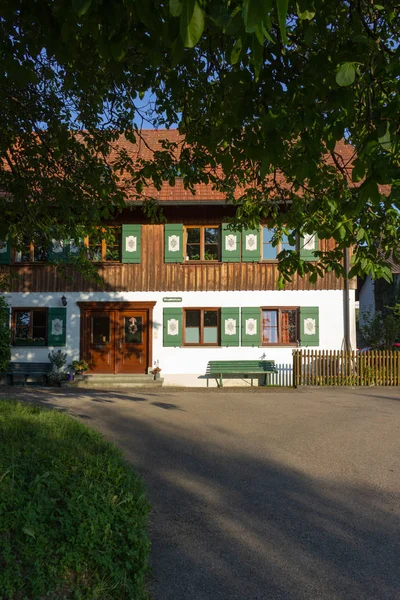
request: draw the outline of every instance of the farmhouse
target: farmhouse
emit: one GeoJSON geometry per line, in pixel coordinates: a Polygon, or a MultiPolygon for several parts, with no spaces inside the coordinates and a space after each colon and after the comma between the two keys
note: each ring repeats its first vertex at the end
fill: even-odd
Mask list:
{"type": "MultiPolygon", "coordinates": [[[[355,325],[354,320],[355,286],[351,280],[347,291],[343,280],[330,273],[313,284],[297,275],[281,292],[277,290],[277,254],[283,249],[296,249],[305,260],[315,261],[314,251],[334,248],[335,240],[319,240],[315,234],[300,238],[293,247],[285,237],[279,247],[273,247],[271,241],[273,233],[265,221],[255,230],[232,231],[227,224],[235,209],[226,204],[223,195],[204,184],[198,185],[194,197],[178,179],[174,188],[165,183],[161,191],[149,190],[159,201],[166,219],[166,224],[153,224],[136,205],[121,212],[113,221],[115,243],[94,245],[90,240],[55,242],[48,253],[28,243],[25,252],[17,252],[4,242],[0,250],[0,264],[11,276],[11,288],[7,295],[12,333],[12,360],[22,362],[46,362],[49,351],[55,347],[63,347],[71,360],[84,358],[90,366],[89,373],[117,375],[145,375],[159,365],[165,385],[207,386],[205,375],[210,360],[274,360],[277,365],[290,363],[293,349],[300,347],[310,348],[341,349],[346,333],[355,348],[355,325]],[[67,266],[62,269],[47,262],[49,255],[61,259],[77,252],[79,244],[85,244],[102,280],[102,284],[87,280],[67,266]]],[[[144,133],[150,148],[158,148],[160,139],[174,136],[174,132],[148,131],[144,133]]]]}

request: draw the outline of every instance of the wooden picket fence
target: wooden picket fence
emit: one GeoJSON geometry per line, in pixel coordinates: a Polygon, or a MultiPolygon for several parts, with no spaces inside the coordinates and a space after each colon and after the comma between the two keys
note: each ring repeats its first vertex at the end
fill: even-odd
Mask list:
{"type": "Polygon", "coordinates": [[[363,353],[353,351],[293,350],[293,383],[295,387],[304,385],[323,386],[369,386],[373,385],[382,386],[400,386],[400,351],[367,351],[363,353]]]}
{"type": "Polygon", "coordinates": [[[276,364],[277,373],[273,373],[269,375],[269,381],[268,385],[272,386],[287,387],[293,387],[293,364],[276,364]]]}

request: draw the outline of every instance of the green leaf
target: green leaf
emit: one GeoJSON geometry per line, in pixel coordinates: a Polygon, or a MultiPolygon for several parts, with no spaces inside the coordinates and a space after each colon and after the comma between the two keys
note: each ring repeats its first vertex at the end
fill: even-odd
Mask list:
{"type": "Polygon", "coordinates": [[[276,0],[277,3],[278,19],[282,40],[284,44],[287,44],[286,21],[287,12],[288,8],[288,4],[289,0],[276,0]]]}
{"type": "Polygon", "coordinates": [[[264,41],[264,29],[262,23],[260,23],[254,27],[254,32],[260,45],[262,45],[263,47],[264,41]]]}
{"type": "Polygon", "coordinates": [[[236,41],[234,46],[231,52],[231,64],[234,65],[238,62],[242,48],[242,39],[238,38],[236,41]]]}
{"type": "Polygon", "coordinates": [[[244,0],[243,5],[243,18],[247,32],[252,33],[257,26],[262,28],[262,24],[269,26],[269,14],[272,8],[272,0],[244,0]]]}
{"type": "Polygon", "coordinates": [[[356,238],[358,242],[359,241],[363,240],[365,236],[365,232],[363,228],[360,228],[357,233],[357,234],[356,238]]]}
{"type": "Polygon", "coordinates": [[[87,12],[90,7],[92,0],[72,0],[72,6],[75,12],[79,17],[83,16],[87,12]]]}
{"type": "Polygon", "coordinates": [[[22,530],[25,534],[33,538],[35,538],[35,534],[33,530],[31,528],[25,527],[22,530]]]}
{"type": "Polygon", "coordinates": [[[297,13],[300,20],[310,20],[314,18],[315,14],[315,10],[308,10],[306,2],[299,0],[301,1],[296,3],[297,13]]]}
{"type": "Polygon", "coordinates": [[[261,179],[264,179],[267,174],[268,174],[270,166],[270,162],[268,158],[269,157],[264,156],[261,161],[260,171],[260,175],[261,179]]]}
{"type": "Polygon", "coordinates": [[[366,166],[364,162],[359,159],[357,159],[354,163],[354,165],[352,173],[352,181],[354,182],[358,182],[362,180],[365,174],[366,168],[366,166]]]}
{"type": "Polygon", "coordinates": [[[310,283],[316,283],[318,276],[317,272],[315,271],[310,274],[309,279],[310,283]]]}
{"type": "Polygon", "coordinates": [[[181,15],[182,11],[182,4],[180,0],[170,0],[170,12],[172,15],[173,16],[177,17],[181,15]]]}
{"type": "Polygon", "coordinates": [[[182,39],[185,46],[191,48],[195,46],[201,37],[204,29],[204,15],[197,1],[198,0],[184,0],[182,12],[180,20],[180,30],[182,39]]]}
{"type": "Polygon", "coordinates": [[[254,36],[252,46],[253,53],[252,53],[255,76],[256,80],[258,80],[263,62],[263,47],[258,41],[255,35],[254,36]]]}
{"type": "Polygon", "coordinates": [[[354,64],[355,63],[347,62],[341,65],[337,72],[336,77],[336,81],[339,86],[344,87],[348,86],[353,84],[355,80],[355,76],[356,72],[354,64]]]}
{"type": "Polygon", "coordinates": [[[390,150],[391,146],[391,137],[389,123],[388,121],[386,125],[386,130],[384,134],[380,137],[379,136],[378,140],[383,149],[388,150],[390,150]]]}

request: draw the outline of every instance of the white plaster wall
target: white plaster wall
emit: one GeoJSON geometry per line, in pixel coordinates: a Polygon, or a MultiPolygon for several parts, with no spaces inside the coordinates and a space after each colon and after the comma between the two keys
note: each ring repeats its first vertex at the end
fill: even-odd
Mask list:
{"type": "MultiPolygon", "coordinates": [[[[118,292],[70,293],[66,294],[68,302],[67,309],[67,340],[65,349],[69,361],[79,358],[80,312],[77,301],[129,301],[133,302],[156,301],[153,314],[153,361],[159,361],[165,385],[189,385],[206,386],[207,380],[199,378],[205,373],[208,360],[227,359],[271,359],[283,364],[292,363],[292,348],[284,347],[206,347],[200,348],[162,347],[163,307],[249,307],[272,306],[319,306],[320,349],[341,349],[344,335],[343,308],[343,291],[269,291],[185,292],[118,292]],[[182,297],[182,302],[177,303],[163,302],[165,296],[182,297]]],[[[61,307],[61,293],[11,293],[6,296],[11,307],[61,307]]],[[[17,347],[12,349],[12,359],[18,361],[47,362],[51,347],[39,348],[29,348],[17,347]]],[[[353,347],[355,348],[355,325],[354,312],[355,292],[350,290],[350,314],[353,315],[352,322],[353,347]]],[[[231,385],[241,383],[231,379],[231,385]]]]}
{"type": "Polygon", "coordinates": [[[375,310],[374,287],[374,282],[370,276],[367,276],[360,291],[359,296],[359,304],[360,326],[363,326],[365,324],[364,313],[370,312],[371,316],[374,314],[375,310]]]}

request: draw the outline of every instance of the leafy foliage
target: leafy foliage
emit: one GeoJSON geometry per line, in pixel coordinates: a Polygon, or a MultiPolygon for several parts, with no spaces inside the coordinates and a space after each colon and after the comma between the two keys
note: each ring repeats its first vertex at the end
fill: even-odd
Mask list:
{"type": "Polygon", "coordinates": [[[143,600],[148,597],[145,584],[149,543],[146,527],[149,507],[144,495],[142,484],[135,473],[122,461],[120,453],[97,433],[88,429],[70,418],[57,412],[3,400],[0,404],[0,471],[1,475],[0,498],[0,559],[2,566],[0,573],[1,597],[5,600],[13,598],[71,598],[112,600],[116,598],[132,598],[143,600]]]}
{"type": "Polygon", "coordinates": [[[11,358],[11,337],[9,323],[9,307],[4,297],[0,293],[0,372],[6,372],[8,368],[11,358]]]}
{"type": "Polygon", "coordinates": [[[289,280],[295,271],[314,278],[327,270],[343,275],[343,249],[354,245],[350,275],[367,274],[391,280],[390,270],[385,261],[400,237],[400,168],[398,115],[400,110],[400,22],[398,1],[387,0],[381,5],[364,0],[339,3],[333,0],[264,0],[168,0],[83,0],[28,3],[5,0],[2,7],[0,93],[5,100],[0,107],[0,152],[4,162],[0,175],[2,223],[0,237],[6,235],[5,226],[16,245],[28,234],[43,242],[88,234],[123,207],[127,196],[143,200],[142,192],[150,179],[159,188],[164,180],[173,185],[179,171],[188,190],[197,182],[210,182],[237,206],[237,220],[252,227],[262,218],[267,218],[279,237],[285,232],[318,233],[319,239],[334,237],[338,250],[319,253],[319,266],[301,261],[293,252],[283,256],[280,267],[283,278],[289,280]],[[152,163],[141,160],[135,165],[122,147],[115,146],[120,131],[131,141],[144,144],[137,123],[161,127],[178,126],[187,139],[177,145],[164,143],[152,163]],[[352,145],[354,153],[347,161],[337,150],[337,142],[344,138],[352,145]],[[121,172],[130,176],[122,183],[121,172]]]}
{"type": "Polygon", "coordinates": [[[385,312],[376,311],[373,315],[366,313],[364,315],[364,325],[360,327],[361,334],[365,345],[374,349],[393,349],[393,344],[400,341],[400,303],[392,307],[387,307],[385,312]]]}
{"type": "Polygon", "coordinates": [[[52,365],[58,370],[61,370],[66,365],[67,359],[67,354],[60,349],[56,350],[52,350],[48,355],[49,360],[52,365]]]}

